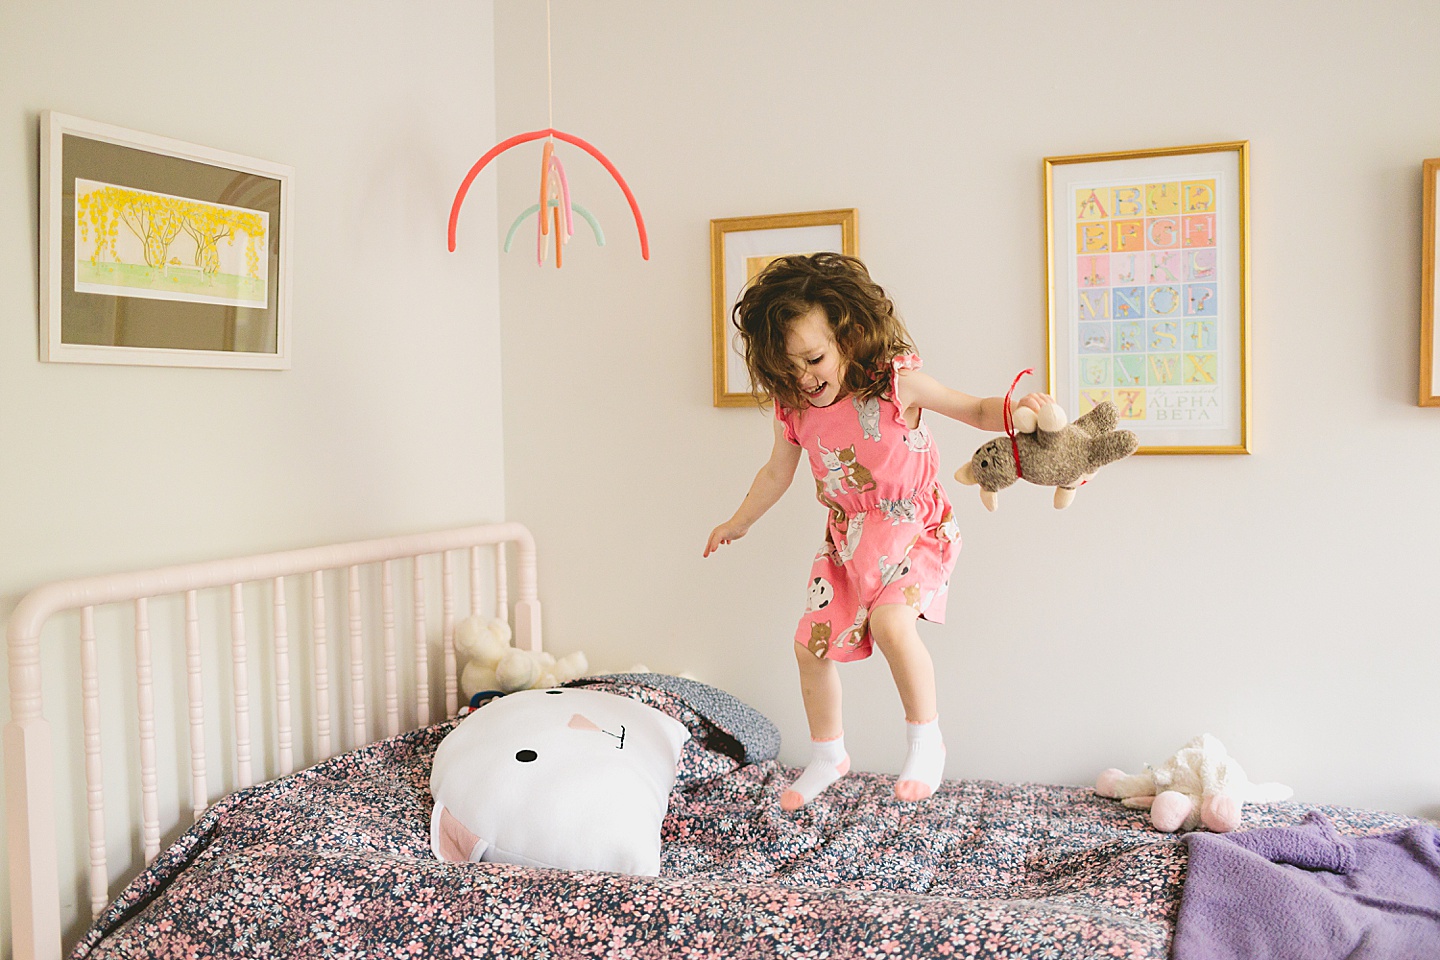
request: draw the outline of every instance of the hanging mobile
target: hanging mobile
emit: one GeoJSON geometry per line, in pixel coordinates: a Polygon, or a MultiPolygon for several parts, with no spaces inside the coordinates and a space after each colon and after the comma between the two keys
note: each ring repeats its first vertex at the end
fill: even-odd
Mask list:
{"type": "Polygon", "coordinates": [[[643,259],[649,260],[648,237],[639,206],[627,183],[612,163],[595,147],[583,139],[555,128],[553,122],[553,73],[551,65],[550,27],[550,4],[547,0],[547,95],[549,99],[549,124],[547,128],[513,136],[495,145],[474,164],[460,184],[451,207],[448,226],[448,250],[455,251],[459,212],[471,184],[483,168],[493,159],[514,146],[544,138],[538,203],[524,210],[510,226],[504,245],[505,252],[509,251],[516,231],[529,216],[537,214],[536,253],[537,263],[543,265],[547,255],[546,239],[553,227],[556,268],[562,266],[562,247],[574,233],[574,213],[578,213],[589,223],[598,245],[603,246],[606,240],[598,222],[591,213],[571,198],[564,167],[554,150],[556,139],[578,146],[597,160],[618,184],[629,204],[636,223],[643,259]]]}

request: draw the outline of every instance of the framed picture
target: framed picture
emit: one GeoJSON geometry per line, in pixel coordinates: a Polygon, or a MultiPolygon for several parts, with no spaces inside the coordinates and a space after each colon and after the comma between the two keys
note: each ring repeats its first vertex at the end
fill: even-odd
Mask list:
{"type": "Polygon", "coordinates": [[[1440,202],[1440,192],[1437,188],[1437,180],[1440,176],[1440,158],[1425,160],[1423,166],[1423,191],[1422,290],[1419,402],[1420,406],[1440,406],[1440,368],[1436,365],[1437,345],[1440,341],[1440,330],[1435,321],[1435,284],[1437,273],[1437,252],[1436,238],[1437,216],[1436,204],[1440,202]]]}
{"type": "Polygon", "coordinates": [[[290,167],[48,111],[42,115],[40,214],[41,361],[55,362],[282,369],[290,367],[289,292],[290,198],[293,171],[290,167]]]}
{"type": "Polygon", "coordinates": [[[731,322],[731,311],[748,281],[774,260],[784,255],[830,252],[858,255],[856,209],[840,209],[770,216],[753,216],[711,220],[712,298],[714,405],[718,407],[752,406],[769,399],[753,390],[736,331],[731,322]]]}
{"type": "Polygon", "coordinates": [[[1116,406],[1121,426],[1138,434],[1141,454],[1242,454],[1250,452],[1248,194],[1248,141],[1050,158],[1044,161],[1047,242],[1049,390],[1074,419],[1107,399],[1116,406]]]}

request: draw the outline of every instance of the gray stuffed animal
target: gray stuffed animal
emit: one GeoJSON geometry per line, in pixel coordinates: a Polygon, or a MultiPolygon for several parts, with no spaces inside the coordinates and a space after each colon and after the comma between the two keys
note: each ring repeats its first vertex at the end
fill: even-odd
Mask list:
{"type": "Polygon", "coordinates": [[[1055,486],[1054,507],[1061,510],[1072,502],[1076,489],[1105,465],[1133,454],[1140,444],[1135,432],[1116,429],[1117,415],[1114,405],[1106,400],[1071,425],[1059,404],[1047,404],[1037,413],[1024,406],[1014,412],[1015,437],[1000,437],[983,444],[954,477],[963,484],[980,486],[980,497],[987,510],[994,511],[998,504],[998,491],[1011,485],[1020,477],[1039,486],[1055,486]],[[1017,470],[1014,449],[1018,448],[1021,467],[1017,470]]]}

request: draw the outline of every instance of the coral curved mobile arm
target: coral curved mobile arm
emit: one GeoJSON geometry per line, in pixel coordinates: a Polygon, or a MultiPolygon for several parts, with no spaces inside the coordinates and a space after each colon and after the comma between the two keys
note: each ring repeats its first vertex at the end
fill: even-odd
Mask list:
{"type": "Polygon", "coordinates": [[[448,226],[448,248],[452,253],[456,248],[456,236],[459,213],[469,188],[477,175],[495,157],[515,146],[549,136],[565,141],[583,149],[598,161],[619,185],[629,204],[636,223],[643,259],[649,260],[648,237],[641,212],[637,202],[627,183],[616,168],[597,148],[580,138],[553,128],[547,128],[516,135],[497,144],[484,154],[469,171],[458,188],[451,208],[448,226]]]}

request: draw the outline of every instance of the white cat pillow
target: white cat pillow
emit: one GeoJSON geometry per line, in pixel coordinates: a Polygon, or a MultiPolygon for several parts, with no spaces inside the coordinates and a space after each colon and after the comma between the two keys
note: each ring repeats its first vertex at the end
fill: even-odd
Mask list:
{"type": "Polygon", "coordinates": [[[497,698],[469,715],[438,745],[429,786],[435,802],[431,822],[432,850],[439,859],[460,862],[481,860],[576,870],[593,870],[653,876],[660,872],[660,833],[681,752],[689,733],[679,721],[637,701],[597,690],[567,688],[523,691],[497,698]]]}

